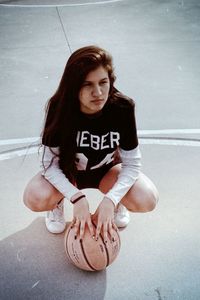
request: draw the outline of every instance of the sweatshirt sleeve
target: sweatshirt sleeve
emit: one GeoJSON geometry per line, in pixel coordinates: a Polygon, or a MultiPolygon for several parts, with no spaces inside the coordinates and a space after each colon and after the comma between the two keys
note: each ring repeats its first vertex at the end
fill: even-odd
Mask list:
{"type": "Polygon", "coordinates": [[[42,173],[42,174],[45,178],[47,180],[61,193],[62,193],[64,197],[69,199],[69,200],[77,193],[81,191],[73,185],[68,179],[62,171],[59,166],[59,147],[51,147],[51,151],[49,147],[45,146],[44,145],[43,152],[43,161],[41,158],[40,162],[40,166],[42,173]]]}
{"type": "Polygon", "coordinates": [[[114,185],[105,195],[107,197],[111,199],[115,205],[117,205],[133,185],[139,176],[140,172],[141,164],[141,153],[138,145],[137,147],[131,150],[124,150],[120,148],[119,149],[119,154],[121,158],[122,164],[121,170],[118,176],[118,178],[114,185]]]}

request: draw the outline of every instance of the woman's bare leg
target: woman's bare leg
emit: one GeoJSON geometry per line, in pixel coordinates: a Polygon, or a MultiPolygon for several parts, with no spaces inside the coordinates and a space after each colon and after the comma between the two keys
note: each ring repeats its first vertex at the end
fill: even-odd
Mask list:
{"type": "Polygon", "coordinates": [[[24,192],[23,199],[24,202],[27,207],[34,211],[47,211],[52,210],[56,208],[57,204],[60,200],[64,198],[64,196],[54,187],[41,175],[41,172],[40,172],[34,176],[27,185],[24,192]]]}
{"type": "MultiPolygon", "coordinates": [[[[149,178],[142,173],[140,173],[139,177],[134,184],[127,193],[122,199],[121,202],[129,211],[136,212],[146,212],[150,211],[154,209],[158,201],[159,195],[158,197],[158,192],[155,186],[149,178]]],[[[113,167],[112,167],[102,179],[100,183],[99,188],[103,193],[107,193],[112,187],[116,181],[119,173],[121,169],[121,165],[117,165],[113,167]]]]}

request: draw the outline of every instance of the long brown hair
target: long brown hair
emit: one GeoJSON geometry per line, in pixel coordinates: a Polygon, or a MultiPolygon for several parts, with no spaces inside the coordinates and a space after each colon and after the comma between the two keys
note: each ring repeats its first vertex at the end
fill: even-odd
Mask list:
{"type": "Polygon", "coordinates": [[[74,181],[74,177],[76,172],[75,160],[78,114],[80,110],[79,97],[79,92],[84,81],[89,72],[94,70],[101,66],[103,66],[108,73],[110,84],[110,88],[108,100],[109,101],[115,91],[114,85],[115,77],[111,55],[105,50],[96,46],[86,46],[75,51],[69,58],[65,67],[60,83],[56,92],[49,100],[46,107],[46,115],[44,128],[42,134],[42,144],[50,147],[54,147],[58,146],[60,150],[59,159],[59,166],[70,181],[74,181]]]}

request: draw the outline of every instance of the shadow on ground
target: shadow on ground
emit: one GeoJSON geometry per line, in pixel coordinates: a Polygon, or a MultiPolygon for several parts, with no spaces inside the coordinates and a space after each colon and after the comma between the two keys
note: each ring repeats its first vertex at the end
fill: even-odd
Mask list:
{"type": "Polygon", "coordinates": [[[58,235],[54,235],[47,232],[44,223],[44,217],[39,217],[26,228],[6,238],[0,242],[0,255],[1,259],[0,266],[1,273],[0,278],[0,299],[21,299],[44,299],[92,299],[103,299],[105,294],[106,286],[106,271],[96,272],[89,272],[80,270],[71,264],[68,260],[65,253],[63,240],[64,234],[58,235]]]}

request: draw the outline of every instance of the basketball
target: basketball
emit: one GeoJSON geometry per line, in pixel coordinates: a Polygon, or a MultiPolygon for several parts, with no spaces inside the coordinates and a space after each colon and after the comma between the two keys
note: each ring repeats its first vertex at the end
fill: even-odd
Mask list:
{"type": "Polygon", "coordinates": [[[89,271],[99,271],[105,269],[108,265],[112,264],[118,255],[120,250],[120,237],[118,233],[114,229],[113,232],[114,242],[111,238],[108,233],[107,243],[105,244],[101,233],[97,241],[91,237],[88,227],[86,226],[82,242],[78,237],[75,241],[74,236],[75,236],[74,229],[75,228],[71,228],[71,223],[66,231],[64,239],[65,249],[68,259],[76,266],[81,269],[89,271]]]}

